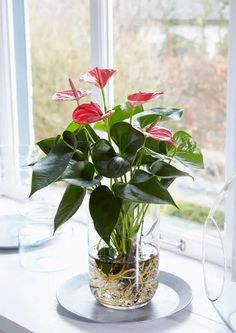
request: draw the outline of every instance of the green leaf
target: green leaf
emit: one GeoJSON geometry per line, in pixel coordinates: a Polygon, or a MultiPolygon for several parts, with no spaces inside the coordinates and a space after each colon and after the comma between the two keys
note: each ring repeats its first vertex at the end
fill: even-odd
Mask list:
{"type": "Polygon", "coordinates": [[[135,106],[137,107],[132,108],[127,104],[129,103],[123,103],[125,104],[121,104],[114,107],[114,112],[111,117],[108,118],[108,122],[110,127],[114,124],[130,118],[131,114],[133,115],[143,112],[143,106],[141,105],[135,106]]]}
{"type": "Polygon", "coordinates": [[[133,123],[137,126],[143,128],[154,122],[157,118],[159,116],[161,117],[159,121],[165,121],[169,119],[180,120],[182,116],[183,112],[183,109],[173,108],[153,108],[148,110],[147,110],[137,115],[133,118],[133,123]]]}
{"type": "Polygon", "coordinates": [[[104,139],[100,139],[94,146],[92,153],[92,158],[95,166],[98,172],[103,176],[110,178],[115,178],[119,177],[123,175],[130,169],[130,165],[128,160],[125,158],[117,155],[115,151],[111,145],[108,141],[104,139]]]}
{"type": "Polygon", "coordinates": [[[191,135],[184,131],[178,131],[173,135],[173,139],[177,147],[176,150],[172,147],[169,152],[174,151],[175,154],[174,157],[185,165],[189,167],[200,169],[204,168],[203,157],[201,152],[196,143],[191,136],[191,135]]]}
{"type": "Polygon", "coordinates": [[[89,124],[88,124],[84,126],[89,133],[91,137],[92,137],[95,142],[97,142],[100,138],[94,130],[89,124]]]}
{"type": "Polygon", "coordinates": [[[54,232],[63,224],[67,221],[74,215],[81,205],[83,201],[84,197],[86,193],[86,189],[85,189],[81,187],[72,185],[68,185],[63,196],[58,208],[54,221],[54,232]]]}
{"type": "Polygon", "coordinates": [[[78,129],[82,127],[83,126],[79,124],[72,121],[66,128],[65,131],[74,132],[78,130],[78,129]]]}
{"type": "Polygon", "coordinates": [[[98,175],[91,180],[85,180],[81,178],[76,179],[74,178],[70,178],[64,179],[65,182],[69,184],[72,184],[77,186],[86,187],[90,187],[96,185],[100,183],[102,179],[102,176],[100,175],[98,175]]]}
{"type": "Polygon", "coordinates": [[[62,175],[61,178],[63,179],[70,178],[74,178],[76,179],[81,178],[85,180],[92,180],[94,175],[95,170],[93,165],[91,162],[87,161],[80,161],[78,162],[74,161],[70,161],[66,169],[62,175]]]}
{"type": "Polygon", "coordinates": [[[176,206],[171,196],[164,186],[162,186],[157,177],[157,176],[153,175],[139,169],[128,184],[124,183],[115,183],[113,186],[114,192],[116,196],[121,198],[125,200],[128,200],[139,203],[167,204],[171,204],[176,206]]]}
{"type": "Polygon", "coordinates": [[[88,140],[88,135],[87,137],[85,128],[82,127],[75,135],[76,135],[77,145],[77,149],[78,151],[83,153],[83,157],[82,155],[78,160],[81,160],[88,159],[88,153],[90,148],[91,142],[92,141],[88,140]]]}
{"type": "Polygon", "coordinates": [[[69,164],[64,172],[60,178],[60,180],[64,180],[69,183],[75,185],[83,187],[89,187],[94,185],[100,182],[102,177],[101,176],[97,176],[93,179],[95,170],[93,165],[91,162],[87,161],[81,161],[77,162],[72,160],[69,163],[69,164]]]}
{"type": "MultiPolygon", "coordinates": [[[[108,119],[109,128],[114,124],[130,118],[131,115],[134,115],[144,111],[142,110],[144,110],[142,105],[139,105],[133,108],[132,108],[127,104],[129,103],[123,103],[125,104],[120,104],[114,107],[113,110],[113,114],[108,119]]],[[[107,132],[107,128],[106,125],[104,121],[99,121],[101,122],[97,122],[94,126],[95,129],[107,132]]]]}
{"type": "Polygon", "coordinates": [[[155,139],[148,137],[150,138],[146,138],[145,144],[145,148],[146,147],[151,150],[157,153],[158,153],[162,154],[167,155],[169,147],[171,146],[166,143],[167,142],[156,140],[155,139]]]}
{"type": "Polygon", "coordinates": [[[48,155],[40,160],[35,164],[34,163],[32,178],[31,186],[31,190],[30,197],[37,191],[47,186],[58,179],[62,175],[74,153],[74,151],[70,149],[63,143],[58,142],[54,145],[48,155]]]}
{"type": "Polygon", "coordinates": [[[76,135],[72,132],[68,131],[64,131],[62,135],[64,141],[66,145],[68,145],[71,149],[75,149],[77,146],[77,140],[76,135]]]}
{"type": "Polygon", "coordinates": [[[167,178],[169,179],[165,178],[162,178],[160,182],[163,187],[167,188],[173,183],[176,178],[167,178]]]}
{"type": "Polygon", "coordinates": [[[99,122],[95,123],[93,127],[94,129],[106,132],[107,130],[107,125],[106,127],[105,121],[97,121],[99,122]]]}
{"type": "Polygon", "coordinates": [[[122,203],[121,199],[114,196],[114,195],[108,187],[103,185],[98,187],[92,192],[90,197],[89,206],[90,214],[94,222],[94,226],[97,232],[102,239],[109,245],[110,239],[111,234],[115,227],[118,220],[121,208],[122,203]]]}
{"type": "Polygon", "coordinates": [[[184,172],[176,168],[170,164],[163,161],[157,160],[159,161],[156,161],[151,165],[150,170],[151,173],[156,175],[161,178],[170,179],[183,176],[191,176],[186,172],[184,172]]]}
{"type": "Polygon", "coordinates": [[[135,161],[135,164],[139,163],[141,165],[149,165],[153,163],[158,160],[169,161],[175,160],[169,156],[166,156],[160,153],[154,151],[146,147],[143,147],[138,150],[135,161]],[[141,158],[141,162],[140,160],[141,158]]]}
{"type": "Polygon", "coordinates": [[[133,128],[129,123],[123,122],[119,122],[112,125],[110,130],[110,134],[113,141],[115,142],[119,149],[121,154],[123,155],[130,160],[136,155],[138,149],[142,147],[144,143],[144,135],[139,131],[133,128]]]}
{"type": "Polygon", "coordinates": [[[104,274],[108,276],[111,270],[112,266],[112,262],[114,259],[115,254],[115,250],[111,247],[103,247],[105,248],[101,248],[98,252],[98,257],[100,258],[95,260],[98,267],[99,268],[101,269],[104,274]]]}
{"type": "Polygon", "coordinates": [[[55,144],[55,143],[57,139],[57,137],[51,137],[40,141],[36,143],[43,152],[47,155],[55,144]]]}

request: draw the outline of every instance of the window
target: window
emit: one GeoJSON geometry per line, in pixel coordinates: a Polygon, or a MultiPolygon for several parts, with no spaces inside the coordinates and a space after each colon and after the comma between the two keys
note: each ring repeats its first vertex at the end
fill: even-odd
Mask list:
{"type": "Polygon", "coordinates": [[[41,1],[29,0],[28,5],[30,32],[32,71],[33,93],[33,107],[35,138],[37,140],[60,133],[71,119],[71,103],[56,103],[51,100],[51,96],[57,91],[68,89],[68,77],[72,78],[76,83],[79,79],[79,75],[85,73],[90,66],[90,32],[89,9],[89,0],[76,0],[60,1],[60,5],[57,0],[43,0],[41,1]]]}
{"type": "Polygon", "coordinates": [[[120,71],[119,81],[115,82],[116,98],[117,103],[125,99],[127,92],[131,93],[139,90],[144,91],[164,91],[165,95],[157,101],[160,106],[168,106],[183,107],[185,112],[181,122],[173,122],[172,126],[173,130],[181,129],[189,131],[200,145],[204,154],[205,170],[193,172],[195,180],[183,178],[176,181],[171,190],[181,210],[168,206],[162,206],[162,224],[164,230],[175,230],[177,234],[193,235],[195,233],[198,238],[202,236],[202,227],[211,206],[224,180],[225,152],[226,98],[228,35],[228,17],[229,5],[228,1],[203,1],[193,2],[188,0],[184,1],[135,1],[113,0],[114,13],[114,64],[120,71]]]}
{"type": "MultiPolygon", "coordinates": [[[[173,129],[182,128],[189,130],[200,144],[204,151],[206,167],[205,172],[195,172],[195,184],[190,179],[179,180],[172,190],[173,196],[178,197],[183,211],[187,216],[192,215],[194,220],[203,221],[214,196],[219,189],[224,179],[225,166],[224,155],[225,143],[234,142],[235,128],[231,128],[233,121],[235,92],[231,87],[235,80],[230,69],[228,96],[230,127],[227,142],[225,140],[226,112],[226,94],[229,8],[228,0],[213,0],[193,2],[189,0],[181,1],[146,0],[136,1],[112,0],[81,0],[79,6],[76,0],[60,1],[60,5],[54,0],[43,0],[39,3],[33,0],[27,1],[31,36],[31,50],[33,93],[33,104],[35,139],[40,139],[46,135],[55,135],[70,119],[70,104],[67,113],[65,104],[51,102],[50,97],[55,91],[67,88],[68,75],[78,81],[78,76],[90,67],[90,51],[92,56],[92,64],[104,67],[112,67],[112,61],[119,70],[119,79],[114,79],[115,104],[124,101],[127,93],[131,93],[137,90],[165,90],[165,98],[159,99],[160,105],[183,106],[186,111],[182,124],[173,124],[173,129]],[[113,23],[111,12],[113,8],[113,23]]],[[[30,111],[23,116],[17,109],[12,97],[19,87],[19,82],[24,83],[30,87],[26,68],[19,74],[19,57],[14,56],[11,45],[21,54],[21,60],[27,60],[25,31],[26,21],[19,25],[20,19],[24,18],[24,2],[5,1],[1,5],[1,17],[5,18],[9,31],[1,30],[1,38],[4,34],[10,43],[8,48],[2,43],[9,52],[15,64],[9,61],[10,74],[12,86],[7,89],[13,93],[8,97],[10,114],[6,126],[0,125],[3,131],[8,130],[8,141],[12,140],[13,134],[22,137],[19,133],[30,129],[30,111]],[[18,126],[11,126],[16,113],[18,118],[18,126]],[[4,10],[4,5],[8,10],[8,16],[4,10]],[[14,87],[14,81],[18,82],[18,87],[14,87]],[[20,127],[24,123],[24,130],[20,127]]],[[[178,213],[165,208],[163,222],[163,236],[166,243],[173,242],[176,247],[184,249],[183,240],[187,244],[185,253],[200,257],[201,228],[196,223],[179,218],[178,213]]],[[[232,37],[231,45],[230,66],[234,69],[236,48],[232,37]]],[[[26,88],[22,94],[18,94],[17,102],[29,100],[26,88]]],[[[107,93],[112,106],[112,85],[107,93]]],[[[231,30],[236,32],[236,28],[231,19],[231,30]]],[[[231,175],[236,165],[226,162],[231,166],[231,175]]],[[[6,72],[4,78],[10,75],[6,72]]]]}

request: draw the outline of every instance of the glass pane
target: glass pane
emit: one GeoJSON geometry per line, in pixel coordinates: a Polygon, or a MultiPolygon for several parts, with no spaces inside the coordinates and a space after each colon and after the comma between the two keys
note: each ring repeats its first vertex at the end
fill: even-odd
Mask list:
{"type": "Polygon", "coordinates": [[[166,106],[183,107],[185,111],[182,121],[168,124],[173,130],[182,129],[191,133],[202,149],[205,161],[205,171],[194,172],[195,182],[188,178],[182,178],[172,185],[171,192],[179,205],[180,210],[167,206],[162,207],[163,215],[162,220],[166,225],[179,229],[185,228],[186,232],[196,230],[201,236],[202,230],[202,225],[214,200],[216,194],[221,187],[224,177],[224,155],[226,112],[227,41],[228,37],[228,0],[203,0],[194,2],[189,0],[182,1],[144,0],[137,1],[113,0],[114,20],[114,66],[120,70],[115,79],[115,100],[117,104],[126,100],[128,94],[140,91],[165,91],[164,97],[155,102],[155,105],[166,106]]]}
{"type": "Polygon", "coordinates": [[[70,77],[77,83],[80,76],[90,68],[90,39],[89,16],[89,0],[58,0],[43,0],[39,1],[33,0],[28,0],[29,17],[30,25],[32,69],[33,81],[33,108],[35,135],[37,140],[60,133],[71,119],[71,114],[74,107],[75,109],[75,102],[56,102],[51,100],[51,96],[57,91],[69,89],[68,78],[70,77]]]}

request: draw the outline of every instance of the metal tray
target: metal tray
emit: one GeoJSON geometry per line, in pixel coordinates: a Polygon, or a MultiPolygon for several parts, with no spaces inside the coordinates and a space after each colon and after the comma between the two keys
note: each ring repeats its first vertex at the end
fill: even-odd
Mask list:
{"type": "Polygon", "coordinates": [[[107,323],[122,322],[129,322],[138,321],[153,320],[169,316],[185,308],[192,301],[192,291],[190,286],[182,279],[168,272],[161,271],[159,277],[160,281],[158,289],[155,295],[150,303],[144,307],[132,310],[114,310],[103,306],[98,303],[93,296],[90,291],[88,283],[88,276],[85,274],[75,276],[68,280],[61,286],[57,292],[57,299],[59,303],[63,308],[77,316],[81,320],[91,322],[107,323]]]}

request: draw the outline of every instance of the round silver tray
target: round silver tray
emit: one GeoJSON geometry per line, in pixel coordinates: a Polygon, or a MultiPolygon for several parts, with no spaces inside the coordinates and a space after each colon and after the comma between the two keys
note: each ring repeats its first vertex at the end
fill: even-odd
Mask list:
{"type": "Polygon", "coordinates": [[[63,308],[77,316],[81,320],[92,322],[108,323],[121,322],[126,322],[152,320],[169,316],[185,308],[192,301],[192,291],[190,286],[182,279],[168,272],[160,271],[160,283],[157,291],[151,302],[144,307],[133,310],[114,310],[103,306],[98,303],[93,296],[90,291],[88,283],[88,276],[85,274],[75,276],[66,281],[57,291],[57,299],[59,303],[63,308]]]}

